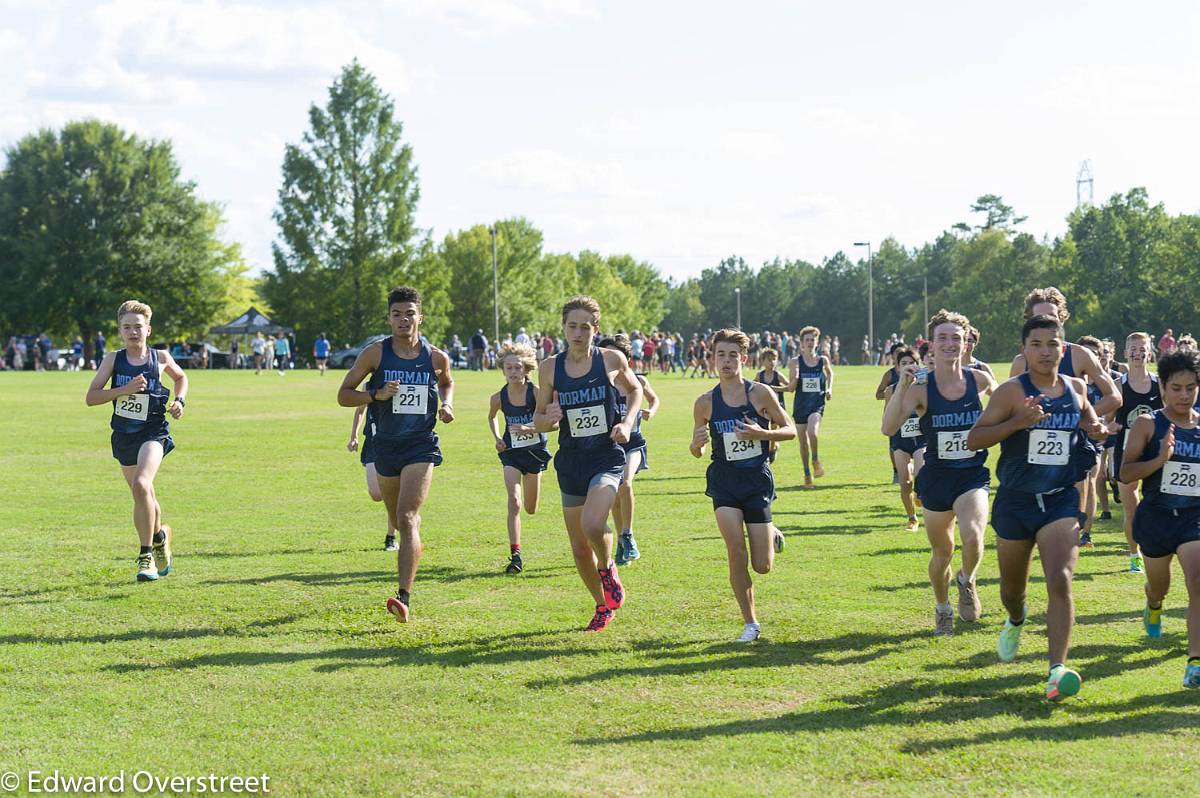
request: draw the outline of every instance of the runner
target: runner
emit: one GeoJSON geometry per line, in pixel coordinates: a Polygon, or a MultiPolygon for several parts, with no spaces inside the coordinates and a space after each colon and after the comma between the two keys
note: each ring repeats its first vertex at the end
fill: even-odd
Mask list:
{"type": "Polygon", "coordinates": [[[528,376],[537,366],[536,351],[528,344],[507,343],[502,345],[498,359],[506,381],[505,386],[491,396],[488,423],[501,464],[507,499],[507,525],[510,548],[510,560],[505,569],[506,574],[514,575],[522,572],[520,511],[523,500],[525,510],[530,515],[536,514],[539,502],[541,475],[550,461],[546,435],[534,432],[518,433],[513,430],[532,424],[538,391],[528,376]],[[506,427],[501,433],[495,418],[501,413],[506,427]]]}
{"type": "Polygon", "coordinates": [[[706,477],[706,494],[712,498],[716,520],[727,549],[730,583],[743,617],[744,629],[737,642],[750,642],[757,639],[762,631],[757,619],[752,582],[748,566],[763,575],[772,569],[774,553],[771,503],[776,495],[765,442],[786,440],[796,436],[796,429],[771,390],[742,378],[741,370],[748,357],[749,339],[742,331],[723,329],[713,336],[714,356],[720,377],[719,385],[699,397],[694,404],[694,434],[689,451],[699,459],[711,437],[714,443],[706,477]]]}
{"type": "MultiPolygon", "coordinates": [[[[1093,409],[1101,417],[1117,410],[1121,403],[1121,392],[1094,355],[1085,348],[1076,344],[1066,343],[1059,367],[1060,373],[1069,376],[1085,378],[1096,385],[1103,397],[1093,409]]],[[[1033,289],[1026,295],[1024,303],[1024,319],[1028,320],[1037,315],[1050,315],[1065,326],[1070,317],[1065,296],[1055,287],[1033,289]]],[[[1024,355],[1018,352],[1013,361],[1009,377],[1015,377],[1026,370],[1024,355]]]]}
{"type": "Polygon", "coordinates": [[[175,448],[166,415],[178,420],[182,416],[188,391],[188,378],[169,353],[149,348],[152,310],[147,304],[132,300],[122,303],[117,312],[118,327],[126,348],[105,354],[86,393],[85,402],[90,407],[112,402],[113,412],[110,420],[112,452],[132,493],[134,505],[133,521],[139,538],[136,581],[153,581],[172,573],[172,534],[170,526],[162,523],[162,510],[157,498],[154,480],[164,457],[175,448]],[[173,381],[175,398],[169,402],[169,394],[161,381],[164,374],[173,381]],[[104,388],[111,379],[111,387],[104,388]]]}
{"type": "Polygon", "coordinates": [[[397,555],[398,593],[386,602],[386,608],[400,624],[411,618],[411,593],[422,550],[420,534],[420,509],[428,494],[434,468],[443,461],[434,427],[439,418],[443,423],[452,423],[454,386],[447,354],[421,341],[422,306],[420,293],[412,287],[400,287],[390,290],[387,301],[391,337],[364,348],[344,378],[338,392],[338,404],[348,407],[371,405],[375,424],[373,439],[376,471],[384,501],[400,535],[397,555]],[[365,392],[357,387],[369,377],[365,392]]]}
{"type": "Polygon", "coordinates": [[[990,393],[996,384],[985,372],[962,368],[962,353],[970,324],[964,315],[941,309],[929,320],[928,331],[935,367],[924,375],[924,382],[916,383],[918,370],[915,363],[901,369],[899,382],[886,407],[882,428],[884,435],[896,435],[914,412],[920,417],[919,430],[927,443],[924,464],[915,477],[915,487],[924,508],[924,522],[931,549],[928,572],[935,599],[934,635],[949,636],[954,634],[954,612],[948,596],[954,550],[954,523],[958,521],[962,550],[961,568],[952,578],[958,591],[958,614],[963,621],[976,622],[982,613],[975,577],[982,557],[987,514],[990,474],[985,465],[987,451],[973,451],[966,446],[967,433],[982,413],[981,396],[990,393]]]}
{"type": "Polygon", "coordinates": [[[992,524],[996,531],[1002,602],[1008,615],[996,649],[1002,662],[1015,659],[1026,616],[1026,596],[1031,556],[1036,544],[1042,562],[1048,597],[1046,616],[1050,668],[1046,688],[1048,700],[1074,695],[1080,690],[1080,675],[1065,666],[1074,618],[1071,580],[1078,553],[1079,531],[1079,497],[1074,485],[1079,474],[1072,460],[1073,440],[1083,431],[1101,442],[1108,431],[1087,400],[1084,381],[1060,374],[1059,367],[1065,348],[1061,322],[1053,316],[1040,315],[1026,321],[1022,330],[1022,351],[1029,369],[1000,386],[967,437],[967,446],[974,451],[1001,444],[997,473],[1000,484],[992,511],[992,524]]]}
{"type": "Polygon", "coordinates": [[[326,370],[326,365],[330,350],[330,344],[324,332],[322,332],[314,342],[313,355],[321,376],[323,376],[326,370]]]}
{"type": "Polygon", "coordinates": [[[1148,638],[1162,637],[1163,601],[1169,589],[1172,557],[1177,556],[1183,570],[1189,598],[1187,615],[1188,659],[1183,682],[1185,688],[1200,688],[1200,426],[1200,415],[1195,411],[1200,383],[1200,352],[1180,346],[1160,358],[1157,371],[1164,398],[1164,407],[1133,422],[1125,448],[1120,476],[1122,483],[1142,483],[1143,495],[1134,518],[1134,536],[1145,556],[1147,602],[1143,612],[1144,626],[1148,638]]]}
{"type": "Polygon", "coordinates": [[[963,364],[965,368],[972,368],[985,372],[994,378],[996,378],[991,368],[985,363],[979,360],[974,357],[974,352],[980,340],[980,331],[972,325],[968,332],[968,336],[963,357],[963,364]]]}
{"type": "MultiPolygon", "coordinates": [[[[897,384],[899,377],[896,367],[893,365],[885,370],[881,377],[875,393],[875,399],[884,401],[885,410],[888,397],[892,394],[888,390],[897,384]]],[[[892,480],[892,485],[900,485],[899,472],[896,467],[892,454],[892,449],[889,436],[888,445],[888,462],[893,473],[892,480]]],[[[896,351],[904,347],[904,344],[896,343],[889,352],[894,364],[896,351]]]]}
{"type": "Polygon", "coordinates": [[[282,332],[274,341],[275,364],[280,376],[285,376],[291,351],[287,337],[282,332]]]}
{"type": "Polygon", "coordinates": [[[789,364],[789,382],[785,390],[795,392],[793,403],[793,417],[796,422],[805,477],[804,486],[810,489],[813,485],[813,476],[823,477],[825,473],[820,460],[818,444],[819,429],[826,402],[832,398],[833,373],[828,358],[817,354],[816,349],[820,334],[819,328],[808,326],[800,331],[801,351],[789,364]],[[811,451],[812,464],[811,472],[809,461],[811,451]]]}
{"type": "MultiPolygon", "coordinates": [[[[635,505],[633,481],[636,474],[649,468],[646,442],[640,431],[641,423],[652,418],[659,411],[659,399],[643,375],[634,373],[643,388],[644,406],[634,423],[629,441],[621,446],[626,452],[626,462],[622,478],[612,510],[613,521],[619,533],[616,542],[615,563],[620,566],[641,558],[633,533],[633,521],[635,505]]],[[[598,341],[598,347],[619,351],[628,358],[631,352],[631,342],[625,334],[619,333],[611,337],[606,337],[598,341]]],[[[617,413],[619,418],[626,419],[628,399],[618,386],[617,395],[617,413]]],[[[646,357],[645,362],[649,365],[651,361],[646,357]]]]}
{"type": "Polygon", "coordinates": [[[1138,487],[1136,483],[1127,483],[1120,480],[1124,447],[1128,442],[1131,427],[1140,416],[1149,415],[1163,407],[1158,376],[1149,372],[1146,366],[1152,351],[1151,338],[1146,332],[1135,332],[1127,336],[1125,353],[1128,371],[1121,379],[1122,404],[1117,411],[1113,430],[1118,436],[1111,457],[1114,478],[1118,478],[1118,489],[1121,503],[1125,511],[1123,524],[1130,560],[1129,573],[1144,573],[1144,561],[1133,533],[1135,509],[1138,505],[1138,487]]]}
{"type": "MultiPolygon", "coordinates": [[[[1079,545],[1081,549],[1094,547],[1092,535],[1101,486],[1104,481],[1102,474],[1104,451],[1107,441],[1112,436],[1106,436],[1106,443],[1096,443],[1085,437],[1085,443],[1090,447],[1097,462],[1088,469],[1084,477],[1075,487],[1080,492],[1083,527],[1079,545]]],[[[1102,368],[1106,368],[1106,353],[1104,344],[1097,337],[1086,335],[1079,338],[1076,343],[1092,352],[1100,362],[1102,368]]],[[[1098,387],[1089,379],[1085,379],[1088,401],[1094,406],[1102,397],[1098,387]]],[[[1106,494],[1102,505],[1104,512],[1108,512],[1106,494]]],[[[1102,419],[1107,426],[1108,419],[1102,419]]]]}
{"type": "Polygon", "coordinates": [[[642,406],[642,388],[623,353],[593,346],[600,319],[600,306],[592,297],[578,296],[569,299],[562,308],[562,322],[568,350],[540,364],[537,404],[532,431],[549,432],[559,421],[559,448],[554,459],[562,499],[563,513],[577,570],[595,605],[595,614],[585,631],[600,631],[606,628],[626,598],[613,557],[613,534],[606,524],[624,473],[626,458],[622,444],[627,443],[642,406]],[[617,388],[627,395],[627,413],[625,419],[617,419],[617,388]]]}
{"type": "Polygon", "coordinates": [[[256,334],[251,343],[256,375],[260,374],[263,366],[266,349],[266,341],[261,331],[256,334]]]}
{"type": "MultiPolygon", "coordinates": [[[[776,370],[779,356],[775,349],[767,347],[761,350],[760,357],[762,368],[755,376],[755,382],[772,387],[781,406],[785,406],[784,392],[787,388],[787,383],[780,372],[776,370]]],[[[768,462],[773,464],[777,454],[778,446],[774,440],[768,442],[769,455],[768,462]]]]}
{"type": "MultiPolygon", "coordinates": [[[[1100,520],[1112,520],[1109,502],[1110,490],[1113,502],[1119,504],[1121,500],[1113,467],[1112,457],[1118,437],[1117,433],[1112,433],[1105,439],[1101,462],[1098,497],[1101,509],[1100,520]]],[[[1105,369],[1116,385],[1120,386],[1122,373],[1115,368],[1115,342],[1109,339],[1104,339],[1101,361],[1101,367],[1105,369]]],[[[1115,411],[1104,415],[1104,419],[1111,429],[1115,421],[1115,411]]]]}
{"type": "MultiPolygon", "coordinates": [[[[926,442],[921,433],[919,415],[914,411],[902,424],[899,431],[888,438],[894,465],[899,475],[900,490],[902,503],[906,512],[907,522],[906,531],[913,532],[918,528],[918,520],[914,504],[913,489],[915,477],[920,471],[924,463],[926,442]]],[[[892,349],[892,356],[897,368],[915,367],[918,361],[918,354],[909,347],[904,346],[892,349]]],[[[885,388],[885,399],[890,400],[893,390],[892,385],[885,388]]],[[[915,373],[922,379],[926,378],[929,370],[927,365],[922,375],[919,368],[915,373]]]]}
{"type": "MultiPolygon", "coordinates": [[[[375,424],[370,406],[360,405],[355,408],[353,417],[351,435],[346,448],[351,452],[360,451],[360,462],[364,467],[369,497],[375,502],[382,502],[383,498],[374,461],[374,446],[373,441],[375,424]],[[360,449],[358,435],[359,423],[365,415],[366,421],[363,427],[363,441],[360,449]]],[[[395,518],[391,512],[387,512],[387,529],[384,546],[385,551],[397,551],[395,518]]]]}

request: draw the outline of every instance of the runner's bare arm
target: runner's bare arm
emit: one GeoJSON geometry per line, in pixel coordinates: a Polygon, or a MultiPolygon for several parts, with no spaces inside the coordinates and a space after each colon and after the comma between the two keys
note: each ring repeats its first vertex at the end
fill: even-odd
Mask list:
{"type": "MultiPolygon", "coordinates": [[[[339,405],[346,407],[369,405],[373,399],[369,393],[358,388],[379,366],[382,352],[382,345],[376,344],[368,347],[361,352],[341,383],[337,396],[339,405]]],[[[385,399],[395,395],[398,389],[395,383],[388,382],[376,394],[376,399],[385,399]]]]}

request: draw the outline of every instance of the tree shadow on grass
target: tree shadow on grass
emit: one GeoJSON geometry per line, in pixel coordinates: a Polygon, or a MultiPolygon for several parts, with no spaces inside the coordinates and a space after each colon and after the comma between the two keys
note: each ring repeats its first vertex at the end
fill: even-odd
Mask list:
{"type": "MultiPolygon", "coordinates": [[[[396,573],[394,569],[329,573],[325,572],[303,573],[293,572],[237,579],[215,579],[202,582],[207,585],[256,585],[277,582],[289,582],[319,586],[329,586],[394,580],[396,573]]],[[[473,571],[447,566],[432,566],[418,570],[418,582],[431,581],[445,584],[477,579],[494,580],[513,579],[501,570],[473,571]]],[[[567,566],[550,566],[531,573],[523,573],[519,579],[551,578],[567,571],[574,572],[575,568],[567,566]]]]}
{"type": "Polygon", "coordinates": [[[862,535],[878,534],[883,531],[893,529],[893,524],[872,524],[860,522],[849,521],[845,524],[811,525],[792,525],[779,527],[786,535],[799,537],[812,536],[862,535]]]}
{"type": "Polygon", "coordinates": [[[213,627],[201,627],[182,629],[140,629],[121,632],[58,636],[25,634],[0,636],[0,645],[16,644],[56,645],[77,643],[100,644],[154,640],[166,641],[220,636],[253,637],[267,637],[275,628],[299,621],[303,615],[289,615],[249,623],[239,626],[213,627]]]}
{"type": "MultiPolygon", "coordinates": [[[[834,700],[835,705],[769,717],[637,733],[616,737],[578,738],[577,744],[590,745],[668,741],[693,741],[746,734],[855,731],[881,726],[935,726],[1002,716],[1016,716],[1028,722],[1052,718],[1057,707],[1044,700],[1036,689],[1041,672],[1034,676],[1028,667],[1018,666],[1013,672],[963,681],[916,677],[872,688],[834,700]]],[[[1085,679],[1095,679],[1157,665],[1166,657],[1132,660],[1124,659],[1131,647],[1109,646],[1080,647],[1079,651],[1092,660],[1082,668],[1085,679]]],[[[975,739],[927,743],[929,747],[978,744],[1004,738],[1005,733],[982,735],[975,739]]],[[[1106,731],[1113,733],[1139,733],[1136,723],[1123,726],[1105,720],[1094,736],[1106,731]]],[[[1185,722],[1194,727],[1194,718],[1180,713],[1178,718],[1164,721],[1168,728],[1179,728],[1185,722]]],[[[1046,736],[1032,739],[1049,739],[1059,727],[1033,727],[1046,736]]],[[[964,671],[970,663],[959,663],[957,668],[964,671]]],[[[978,655],[989,658],[988,664],[995,664],[994,656],[978,655]]],[[[1077,703],[1073,711],[1087,708],[1077,703]]]]}
{"type": "MultiPolygon", "coordinates": [[[[876,592],[899,592],[916,589],[927,589],[931,586],[928,580],[920,580],[902,583],[897,585],[873,585],[869,589],[876,592]]],[[[977,577],[976,586],[986,586],[999,585],[1001,580],[997,577],[977,577]]],[[[1095,580],[1096,575],[1091,573],[1075,573],[1072,582],[1089,582],[1095,580]]],[[[1031,574],[1029,578],[1029,584],[1044,584],[1045,580],[1043,575],[1031,574]]]]}
{"type": "MultiPolygon", "coordinates": [[[[667,677],[755,668],[773,668],[800,665],[817,665],[840,666],[868,662],[898,651],[906,643],[914,639],[928,637],[930,633],[922,631],[896,635],[874,634],[851,634],[825,639],[792,641],[776,644],[765,638],[752,645],[730,642],[717,643],[697,650],[692,643],[691,652],[683,655],[669,650],[656,650],[645,652],[651,660],[677,660],[687,656],[697,657],[689,661],[655,662],[623,668],[609,668],[591,673],[565,677],[534,679],[525,686],[535,689],[598,683],[610,680],[643,677],[667,677]]],[[[676,644],[676,648],[690,648],[686,645],[676,644]]]]}

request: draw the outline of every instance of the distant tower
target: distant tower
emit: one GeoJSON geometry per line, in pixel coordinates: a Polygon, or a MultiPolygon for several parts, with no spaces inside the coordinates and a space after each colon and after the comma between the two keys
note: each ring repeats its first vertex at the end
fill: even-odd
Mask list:
{"type": "Polygon", "coordinates": [[[1077,208],[1093,205],[1093,178],[1090,165],[1090,161],[1084,160],[1081,165],[1076,179],[1077,208]]]}

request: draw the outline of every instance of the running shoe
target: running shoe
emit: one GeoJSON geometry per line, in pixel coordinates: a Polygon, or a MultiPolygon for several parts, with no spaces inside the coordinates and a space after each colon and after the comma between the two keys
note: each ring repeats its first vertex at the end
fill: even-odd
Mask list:
{"type": "Polygon", "coordinates": [[[916,516],[909,516],[907,522],[905,529],[908,532],[915,532],[918,528],[918,520],[916,516]]]}
{"type": "Polygon", "coordinates": [[[997,653],[1000,661],[1009,662],[1015,659],[1018,651],[1021,632],[1024,626],[1024,621],[1019,625],[1015,625],[1007,618],[1000,634],[997,646],[997,653]]]}
{"type": "Polygon", "coordinates": [[[157,534],[153,546],[153,555],[158,576],[164,577],[172,573],[172,564],[171,541],[172,531],[170,525],[163,525],[159,532],[162,537],[161,541],[157,540],[157,534]]]}
{"type": "Polygon", "coordinates": [[[1189,663],[1186,668],[1183,683],[1183,687],[1191,689],[1200,688],[1200,663],[1189,663]]]}
{"type": "Polygon", "coordinates": [[[1111,489],[1110,493],[1113,501],[1118,505],[1122,504],[1119,490],[1116,482],[1110,481],[1109,485],[1111,489]]]}
{"type": "Polygon", "coordinates": [[[746,623],[742,633],[736,640],[736,642],[743,643],[747,643],[752,642],[758,639],[760,635],[760,626],[756,623],[746,623]]]}
{"type": "Polygon", "coordinates": [[[614,614],[612,610],[605,605],[601,604],[596,606],[594,617],[585,628],[584,632],[597,632],[602,631],[608,626],[612,619],[614,614]]]}
{"type": "Polygon", "coordinates": [[[1046,699],[1055,700],[1076,695],[1080,689],[1082,681],[1080,675],[1075,671],[1068,668],[1064,665],[1057,665],[1050,672],[1046,688],[1046,699]]]}
{"type": "Polygon", "coordinates": [[[394,536],[386,536],[385,541],[384,550],[390,552],[398,551],[398,545],[394,536]]]}
{"type": "Polygon", "coordinates": [[[622,533],[621,537],[625,543],[625,555],[628,563],[640,558],[640,552],[637,546],[636,541],[631,531],[626,533],[622,533]]]}
{"type": "Polygon", "coordinates": [[[814,460],[813,467],[813,475],[818,478],[821,478],[826,474],[820,461],[814,460]]]}
{"type": "Polygon", "coordinates": [[[1081,536],[1079,544],[1079,548],[1093,548],[1094,544],[1090,532],[1084,532],[1081,536]]]}
{"type": "Polygon", "coordinates": [[[811,475],[806,473],[804,481],[804,488],[813,488],[814,484],[813,479],[811,475]]]}
{"type": "Polygon", "coordinates": [[[1140,555],[1131,556],[1130,559],[1129,573],[1144,573],[1144,562],[1143,557],[1140,555]]]}
{"type": "Polygon", "coordinates": [[[785,546],[785,538],[783,532],[777,527],[773,527],[773,544],[776,555],[777,554],[781,553],[785,546]]]}
{"type": "Polygon", "coordinates": [[[978,621],[982,611],[981,604],[979,599],[975,581],[963,582],[961,571],[954,579],[958,592],[958,610],[959,616],[962,620],[970,622],[978,621]]]}
{"type": "Polygon", "coordinates": [[[521,556],[519,552],[514,552],[511,556],[510,561],[505,569],[505,573],[511,575],[520,574],[523,570],[523,564],[521,556]]]}
{"type": "Polygon", "coordinates": [[[1143,617],[1145,631],[1148,637],[1153,638],[1160,638],[1162,634],[1162,618],[1163,608],[1161,604],[1158,608],[1152,608],[1148,605],[1144,608],[1143,617]]]}
{"type": "Polygon", "coordinates": [[[1099,520],[1111,520],[1112,516],[1111,512],[1107,510],[1101,512],[1099,516],[1099,520]]]}
{"type": "Polygon", "coordinates": [[[628,564],[629,560],[626,551],[626,543],[624,534],[617,534],[616,544],[614,554],[614,560],[616,564],[622,566],[628,564]]]}
{"type": "Polygon", "coordinates": [[[623,587],[618,575],[615,562],[607,568],[599,569],[605,605],[611,610],[619,609],[623,605],[625,597],[623,587]]]}
{"type": "Polygon", "coordinates": [[[154,555],[150,552],[138,555],[137,562],[137,571],[136,575],[137,581],[156,581],[159,577],[158,572],[154,564],[154,555]]]}
{"type": "Polygon", "coordinates": [[[395,618],[398,623],[405,623],[409,621],[410,611],[408,604],[400,599],[399,596],[393,596],[388,599],[386,603],[386,608],[395,618]]]}
{"type": "Polygon", "coordinates": [[[954,615],[952,610],[944,610],[935,608],[935,636],[954,636],[954,615]]]}

